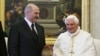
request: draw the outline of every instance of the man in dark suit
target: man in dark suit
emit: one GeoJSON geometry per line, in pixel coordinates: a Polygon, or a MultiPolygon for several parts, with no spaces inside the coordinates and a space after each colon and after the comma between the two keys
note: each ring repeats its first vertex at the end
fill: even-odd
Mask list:
{"type": "Polygon", "coordinates": [[[41,54],[45,44],[45,41],[44,28],[38,24],[36,22],[39,17],[39,12],[40,14],[39,8],[34,4],[28,4],[25,8],[24,13],[25,15],[24,20],[19,23],[16,24],[11,27],[8,39],[8,50],[9,56],[43,56],[41,54]],[[34,23],[34,27],[31,27],[31,25],[33,25],[34,23]]]}
{"type": "Polygon", "coordinates": [[[3,31],[1,21],[0,23],[0,56],[7,56],[7,52],[6,48],[5,37],[4,39],[5,35],[3,31]]]}

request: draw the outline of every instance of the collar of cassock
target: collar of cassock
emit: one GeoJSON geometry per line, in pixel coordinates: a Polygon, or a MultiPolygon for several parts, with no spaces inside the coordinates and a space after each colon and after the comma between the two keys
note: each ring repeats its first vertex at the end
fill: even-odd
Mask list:
{"type": "Polygon", "coordinates": [[[77,31],[74,33],[72,33],[68,32],[68,35],[72,37],[76,36],[80,31],[80,27],[78,27],[77,31]]]}

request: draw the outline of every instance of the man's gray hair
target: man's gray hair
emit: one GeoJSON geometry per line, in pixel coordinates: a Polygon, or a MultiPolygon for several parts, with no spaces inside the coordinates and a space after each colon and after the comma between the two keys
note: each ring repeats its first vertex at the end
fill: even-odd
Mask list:
{"type": "Polygon", "coordinates": [[[25,7],[24,12],[25,13],[29,11],[32,11],[32,6],[29,4],[25,7]]]}
{"type": "Polygon", "coordinates": [[[67,20],[71,19],[74,20],[74,21],[77,25],[79,23],[79,19],[74,15],[69,15],[66,19],[65,17],[65,21],[64,21],[66,25],[67,21],[67,20]]]}
{"type": "Polygon", "coordinates": [[[32,7],[36,7],[35,8],[37,7],[38,9],[37,5],[36,5],[32,3],[28,4],[25,8],[24,13],[29,12],[30,12],[32,11],[32,7]]]}

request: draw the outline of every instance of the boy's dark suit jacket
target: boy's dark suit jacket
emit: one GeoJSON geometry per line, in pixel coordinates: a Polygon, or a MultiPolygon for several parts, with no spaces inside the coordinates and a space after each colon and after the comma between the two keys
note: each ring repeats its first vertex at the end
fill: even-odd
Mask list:
{"type": "Polygon", "coordinates": [[[5,38],[5,33],[3,31],[1,21],[0,23],[0,56],[7,56],[7,53],[5,41],[4,36],[5,38]]]}
{"type": "Polygon", "coordinates": [[[43,27],[36,23],[36,27],[38,34],[38,36],[34,36],[34,32],[33,34],[32,32],[25,20],[23,20],[23,21],[19,23],[12,26],[10,30],[10,34],[8,40],[8,48],[9,56],[41,56],[42,50],[45,44],[45,40],[44,29],[43,27]],[[38,37],[38,41],[36,40],[38,37]]]}

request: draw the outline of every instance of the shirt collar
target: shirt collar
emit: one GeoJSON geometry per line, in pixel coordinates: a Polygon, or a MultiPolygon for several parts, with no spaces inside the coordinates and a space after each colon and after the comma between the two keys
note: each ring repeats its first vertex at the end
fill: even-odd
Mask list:
{"type": "Polygon", "coordinates": [[[24,18],[27,23],[29,26],[30,28],[32,23],[33,22],[30,22],[26,17],[24,18]]]}
{"type": "MultiPolygon", "coordinates": [[[[31,28],[32,22],[30,22],[26,17],[24,18],[28,25],[31,30],[32,30],[32,26],[31,28]]],[[[36,31],[37,31],[36,28],[36,27],[34,27],[36,31]]],[[[35,26],[35,23],[33,23],[34,25],[35,26]]]]}

